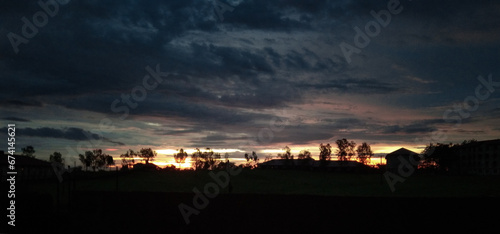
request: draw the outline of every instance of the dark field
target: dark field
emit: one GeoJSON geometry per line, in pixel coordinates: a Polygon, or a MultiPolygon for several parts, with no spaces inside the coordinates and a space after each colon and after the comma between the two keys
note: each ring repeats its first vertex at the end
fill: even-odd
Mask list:
{"type": "MultiPolygon", "coordinates": [[[[456,176],[421,174],[416,173],[406,178],[404,182],[395,184],[396,191],[391,191],[382,173],[340,173],[317,171],[271,170],[245,170],[231,177],[233,193],[252,194],[290,194],[336,196],[360,196],[383,197],[403,196],[422,197],[486,197],[491,196],[500,197],[500,176],[456,176]]],[[[131,191],[150,192],[192,193],[194,187],[201,189],[213,180],[206,171],[168,171],[148,172],[138,171],[118,172],[83,173],[77,174],[74,184],[76,191],[116,191],[127,192],[131,191]]],[[[25,186],[26,191],[52,193],[56,191],[56,182],[35,182],[25,186]]],[[[66,177],[61,186],[66,186],[71,179],[66,177]]],[[[228,192],[226,189],[220,193],[228,192]]]]}
{"type": "Polygon", "coordinates": [[[190,215],[190,223],[186,224],[178,207],[181,202],[193,208],[194,188],[203,191],[204,186],[214,180],[205,172],[145,172],[122,174],[105,173],[102,177],[91,179],[74,179],[74,185],[68,177],[59,186],[59,200],[55,182],[26,183],[19,185],[16,212],[17,219],[16,224],[18,233],[37,233],[45,230],[54,233],[100,233],[104,232],[141,233],[250,233],[254,232],[299,233],[372,233],[376,232],[393,233],[406,233],[418,231],[437,232],[436,228],[452,231],[483,232],[488,227],[495,227],[500,205],[500,177],[413,175],[404,182],[396,184],[396,191],[392,194],[381,174],[345,174],[322,172],[247,170],[231,178],[233,189],[230,195],[227,187],[223,188],[200,209],[198,215],[190,215]]]}

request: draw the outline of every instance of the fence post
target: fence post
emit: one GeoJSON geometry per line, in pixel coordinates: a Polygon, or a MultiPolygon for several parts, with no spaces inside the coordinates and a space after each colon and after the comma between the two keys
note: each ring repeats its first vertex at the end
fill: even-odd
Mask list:
{"type": "Polygon", "coordinates": [[[56,179],[55,181],[57,186],[56,195],[56,209],[57,213],[59,213],[60,205],[60,184],[58,180],[56,179]]]}
{"type": "Polygon", "coordinates": [[[118,176],[118,167],[115,167],[116,179],[116,191],[120,190],[119,189],[118,184],[119,183],[118,176]]]}

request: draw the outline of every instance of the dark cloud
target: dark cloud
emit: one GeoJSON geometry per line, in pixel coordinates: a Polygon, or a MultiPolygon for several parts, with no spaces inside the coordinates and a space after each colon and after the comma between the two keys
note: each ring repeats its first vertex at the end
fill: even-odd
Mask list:
{"type": "MultiPolygon", "coordinates": [[[[160,66],[162,71],[170,74],[157,88],[147,91],[147,98],[130,110],[129,121],[141,121],[146,118],[180,122],[187,126],[181,130],[170,128],[153,130],[153,134],[174,137],[217,131],[216,135],[203,136],[186,140],[194,144],[218,144],[242,140],[223,133],[256,135],[276,114],[268,114],[277,109],[288,109],[294,114],[307,111],[318,118],[333,111],[339,115],[315,124],[305,121],[299,126],[288,126],[286,130],[275,135],[273,142],[305,143],[329,138],[335,135],[372,139],[399,140],[404,135],[416,135],[435,131],[444,120],[409,120],[377,122],[355,113],[353,109],[329,110],[323,108],[305,110],[310,103],[349,97],[365,106],[401,108],[423,111],[440,119],[443,113],[435,107],[447,108],[473,94],[478,84],[477,75],[500,74],[498,63],[500,32],[500,3],[493,1],[400,1],[404,11],[391,17],[391,23],[372,38],[370,44],[354,55],[356,61],[349,65],[337,46],[342,42],[353,43],[355,26],[362,28],[374,18],[369,11],[387,9],[387,1],[311,1],[289,0],[267,1],[227,1],[235,10],[225,13],[223,23],[214,12],[212,1],[203,0],[91,1],[72,1],[60,7],[58,13],[25,44],[19,45],[19,53],[15,53],[6,35],[11,32],[21,35],[22,17],[30,18],[41,9],[36,1],[1,1],[0,6],[0,71],[3,84],[0,88],[2,120],[28,122],[31,127],[18,130],[24,135],[77,141],[86,140],[85,133],[95,138],[100,137],[80,128],[55,129],[33,120],[94,122],[96,112],[117,120],[121,113],[111,111],[111,104],[142,84],[146,66],[160,66]],[[65,114],[35,117],[48,114],[41,108],[71,111],[82,119],[73,119],[65,114]]],[[[462,121],[464,125],[498,118],[498,111],[483,112],[462,121]]],[[[496,91],[489,99],[498,98],[496,91]]],[[[141,136],[150,134],[138,131],[141,136]]],[[[106,139],[110,143],[123,144],[106,139]]]]}
{"type": "Polygon", "coordinates": [[[0,102],[0,106],[8,107],[10,108],[29,107],[41,107],[44,105],[40,102],[35,100],[8,100],[0,102]]]}
{"type": "MultiPolygon", "coordinates": [[[[46,127],[39,128],[16,128],[16,134],[24,136],[35,137],[64,139],[78,141],[89,141],[102,140],[106,142],[111,143],[118,145],[124,145],[124,143],[119,142],[108,139],[98,134],[93,133],[79,128],[74,128],[72,127],[68,128],[58,129],[46,127]]],[[[3,127],[2,131],[7,131],[7,129],[3,127]]]]}
{"type": "Polygon", "coordinates": [[[312,83],[305,83],[297,85],[302,88],[308,88],[313,90],[326,91],[328,92],[333,91],[343,93],[361,93],[365,94],[390,93],[398,91],[402,89],[393,84],[388,83],[379,81],[374,79],[341,79],[334,79],[327,81],[323,83],[316,84],[312,83]]]}
{"type": "Polygon", "coordinates": [[[203,147],[222,148],[226,148],[228,143],[228,142],[235,141],[247,140],[249,138],[245,137],[239,137],[231,136],[227,134],[223,133],[216,133],[212,134],[208,134],[204,137],[192,140],[190,145],[188,146],[200,148],[203,147]]]}
{"type": "Polygon", "coordinates": [[[1,119],[11,121],[18,122],[31,122],[30,120],[22,118],[16,117],[6,117],[1,119]]]}
{"type": "Polygon", "coordinates": [[[430,120],[416,121],[415,122],[405,125],[394,125],[380,127],[383,134],[396,134],[400,133],[413,134],[430,133],[435,131],[439,129],[434,125],[444,123],[446,122],[442,119],[434,119],[430,120]]]}
{"type": "Polygon", "coordinates": [[[484,132],[486,131],[478,130],[466,130],[460,129],[456,131],[463,134],[478,135],[486,133],[484,132]]]}

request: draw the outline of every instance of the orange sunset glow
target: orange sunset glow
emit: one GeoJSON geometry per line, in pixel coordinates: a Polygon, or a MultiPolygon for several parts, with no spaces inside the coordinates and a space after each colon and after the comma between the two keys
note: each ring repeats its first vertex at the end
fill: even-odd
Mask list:
{"type": "MultiPolygon", "coordinates": [[[[372,150],[375,155],[368,164],[373,166],[379,164],[385,164],[385,155],[398,149],[405,148],[420,153],[425,146],[401,145],[380,145],[372,145],[372,150]]],[[[184,163],[178,164],[173,157],[178,151],[174,149],[158,149],[155,151],[159,154],[152,163],[161,167],[174,166],[181,169],[192,169],[192,162],[190,157],[188,157],[184,163]]],[[[220,153],[222,158],[226,152],[229,154],[229,160],[237,165],[246,163],[246,160],[242,157],[245,151],[238,149],[212,149],[216,153],[220,153]]],[[[285,151],[282,149],[263,149],[256,151],[261,163],[268,156],[275,158],[279,154],[285,151]]],[[[303,146],[299,147],[291,147],[292,154],[297,155],[303,150],[309,150],[317,161],[318,160],[317,156],[319,152],[316,148],[318,146],[303,146]]],[[[185,149],[189,156],[196,151],[196,149],[185,149]]],[[[135,158],[136,162],[140,162],[143,158],[135,158]]],[[[332,154],[332,160],[336,160],[336,156],[332,154]]],[[[220,158],[221,162],[226,159],[220,158]]],[[[332,151],[335,152],[335,146],[332,151]]],[[[245,153],[251,153],[250,151],[245,153]]]]}
{"type": "Polygon", "coordinates": [[[115,1],[39,0],[34,1],[4,0],[0,2],[0,166],[4,197],[1,233],[197,233],[405,233],[482,233],[497,229],[500,188],[500,1],[364,0],[199,0],[115,1]]]}

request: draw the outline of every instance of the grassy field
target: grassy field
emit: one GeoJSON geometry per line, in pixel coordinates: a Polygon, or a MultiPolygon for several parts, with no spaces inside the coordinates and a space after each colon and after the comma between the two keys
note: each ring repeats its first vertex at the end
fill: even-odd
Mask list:
{"type": "Polygon", "coordinates": [[[16,196],[19,233],[29,233],[47,230],[53,233],[87,233],[95,231],[94,225],[98,225],[101,232],[148,233],[205,233],[222,222],[226,232],[240,230],[242,226],[249,233],[261,232],[264,228],[270,232],[303,233],[320,233],[332,227],[341,228],[342,233],[370,233],[390,230],[394,233],[408,232],[408,227],[428,232],[430,226],[422,225],[414,226],[423,219],[432,220],[432,228],[436,228],[433,220],[439,220],[438,225],[451,233],[450,227],[467,232],[476,232],[478,226],[486,227],[495,225],[493,214],[499,205],[500,187],[500,176],[454,176],[413,174],[402,183],[395,184],[396,190],[392,193],[382,174],[364,174],[282,170],[246,170],[230,178],[234,190],[229,195],[228,188],[221,189],[219,196],[211,196],[207,206],[196,211],[200,214],[190,216],[191,223],[187,225],[179,209],[179,203],[195,207],[194,187],[203,192],[205,186],[214,181],[207,171],[168,171],[146,172],[133,171],[126,173],[107,172],[87,173],[74,181],[76,190],[69,194],[68,189],[71,180],[67,177],[59,186],[59,197],[56,181],[20,183],[16,196]],[[362,226],[355,217],[364,217],[362,226]],[[259,225],[248,225],[250,221],[259,225]]]}
{"type": "MultiPolygon", "coordinates": [[[[407,178],[404,182],[395,184],[395,191],[391,192],[388,183],[382,174],[368,174],[338,173],[311,171],[277,170],[245,170],[230,178],[233,188],[232,193],[241,194],[292,194],[338,196],[366,196],[385,197],[389,196],[418,197],[469,197],[500,196],[500,176],[457,176],[435,175],[423,175],[415,174],[407,178]]],[[[206,171],[160,171],[156,172],[133,172],[116,176],[112,174],[103,178],[76,180],[76,189],[82,191],[113,191],[168,192],[191,193],[195,187],[202,191],[205,185],[214,181],[206,171]]],[[[29,186],[28,191],[53,191],[56,183],[37,183],[29,186]]],[[[228,193],[228,188],[221,189],[221,193],[228,193]]]]}

